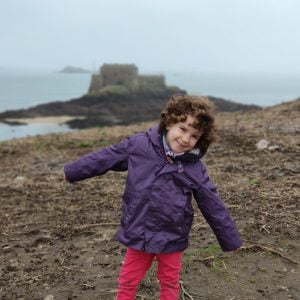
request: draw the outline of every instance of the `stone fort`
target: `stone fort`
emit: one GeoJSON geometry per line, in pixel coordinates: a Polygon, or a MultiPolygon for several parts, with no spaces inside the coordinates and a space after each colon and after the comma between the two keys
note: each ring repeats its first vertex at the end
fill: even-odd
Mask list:
{"type": "Polygon", "coordinates": [[[166,89],[165,78],[163,75],[138,75],[138,68],[133,64],[103,64],[100,69],[99,74],[93,74],[92,77],[89,89],[89,93],[93,93],[98,91],[107,86],[115,86],[115,85],[127,87],[129,90],[148,89],[166,89]]]}

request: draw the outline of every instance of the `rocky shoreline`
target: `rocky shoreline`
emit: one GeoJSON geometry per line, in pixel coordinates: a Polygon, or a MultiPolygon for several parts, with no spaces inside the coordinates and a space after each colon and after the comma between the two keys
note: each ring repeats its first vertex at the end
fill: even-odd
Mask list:
{"type": "MultiPolygon", "coordinates": [[[[186,91],[174,86],[166,86],[164,75],[140,75],[136,66],[132,64],[104,64],[100,69],[99,73],[92,75],[89,89],[87,94],[79,98],[72,99],[64,102],[52,102],[35,106],[27,109],[13,110],[0,113],[0,122],[12,125],[23,125],[38,121],[45,122],[45,118],[66,117],[62,123],[60,118],[59,123],[67,124],[70,128],[77,129],[117,125],[124,125],[133,124],[139,122],[153,121],[158,119],[162,108],[173,94],[186,94],[186,91]]],[[[208,98],[214,103],[216,111],[229,112],[257,110],[262,108],[255,105],[246,105],[223,99],[209,96],[208,98]]]]}
{"type": "MultiPolygon", "coordinates": [[[[0,122],[12,125],[21,125],[39,122],[44,123],[51,117],[54,121],[58,116],[57,124],[67,124],[70,128],[79,129],[102,126],[121,125],[126,125],[138,122],[151,121],[157,119],[162,108],[170,97],[174,94],[185,93],[185,91],[175,88],[169,88],[164,91],[154,93],[152,92],[134,92],[121,95],[117,94],[91,95],[86,95],[79,98],[63,102],[52,102],[35,106],[27,109],[13,110],[0,113],[0,122]]],[[[261,109],[261,107],[254,105],[246,105],[214,97],[208,97],[214,103],[216,111],[227,112],[245,111],[261,109]]]]}

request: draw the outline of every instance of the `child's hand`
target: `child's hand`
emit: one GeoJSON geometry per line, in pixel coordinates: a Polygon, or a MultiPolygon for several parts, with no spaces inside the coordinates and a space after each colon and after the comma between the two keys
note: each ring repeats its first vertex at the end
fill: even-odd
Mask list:
{"type": "Polygon", "coordinates": [[[67,179],[65,172],[64,175],[64,180],[68,182],[69,182],[68,177],[67,179]]]}

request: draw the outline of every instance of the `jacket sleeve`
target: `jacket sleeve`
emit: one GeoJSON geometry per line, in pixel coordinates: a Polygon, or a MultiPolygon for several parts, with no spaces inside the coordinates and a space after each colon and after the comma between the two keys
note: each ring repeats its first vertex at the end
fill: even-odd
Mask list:
{"type": "Polygon", "coordinates": [[[201,161],[201,176],[198,183],[198,187],[193,190],[193,194],[196,200],[197,204],[203,215],[213,231],[223,251],[231,251],[239,248],[242,244],[239,234],[233,221],[230,215],[218,193],[216,187],[210,180],[207,174],[206,168],[201,161]]]}
{"type": "Polygon", "coordinates": [[[109,170],[118,171],[126,171],[128,166],[128,162],[130,142],[130,138],[128,138],[119,143],[120,144],[115,144],[95,152],[83,156],[77,160],[64,166],[64,170],[65,176],[67,181],[72,182],[78,181],[104,174],[109,170]]]}

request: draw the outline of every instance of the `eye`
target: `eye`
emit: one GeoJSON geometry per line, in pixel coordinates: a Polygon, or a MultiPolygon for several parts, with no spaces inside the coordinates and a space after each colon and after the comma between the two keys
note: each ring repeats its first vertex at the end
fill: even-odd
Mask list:
{"type": "Polygon", "coordinates": [[[186,129],[184,127],[180,126],[180,128],[179,126],[180,130],[184,132],[186,129]]]}

